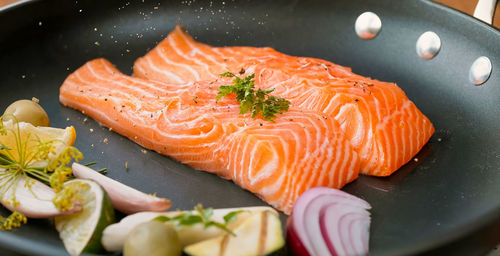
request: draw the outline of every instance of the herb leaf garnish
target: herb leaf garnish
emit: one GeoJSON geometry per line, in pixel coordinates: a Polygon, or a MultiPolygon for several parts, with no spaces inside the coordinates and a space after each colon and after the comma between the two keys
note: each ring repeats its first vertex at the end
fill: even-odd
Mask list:
{"type": "Polygon", "coordinates": [[[185,226],[191,226],[195,224],[202,224],[206,228],[213,226],[225,231],[231,235],[236,236],[236,234],[227,227],[227,224],[235,220],[236,220],[238,214],[244,211],[241,210],[237,211],[233,211],[227,214],[223,218],[225,223],[218,222],[211,219],[213,212],[213,208],[204,208],[200,203],[194,207],[194,211],[192,212],[189,211],[184,213],[181,213],[173,217],[159,216],[152,220],[163,222],[175,222],[178,228],[185,226]]]}
{"type": "Polygon", "coordinates": [[[241,103],[239,107],[241,115],[251,111],[251,117],[254,118],[260,114],[264,120],[267,120],[272,122],[276,115],[289,110],[290,101],[269,94],[274,91],[274,88],[262,89],[260,88],[255,91],[254,79],[254,73],[243,78],[237,76],[231,72],[225,72],[219,75],[226,77],[233,77],[233,85],[223,85],[219,87],[216,101],[219,101],[223,97],[232,93],[236,94],[236,100],[241,103]]]}

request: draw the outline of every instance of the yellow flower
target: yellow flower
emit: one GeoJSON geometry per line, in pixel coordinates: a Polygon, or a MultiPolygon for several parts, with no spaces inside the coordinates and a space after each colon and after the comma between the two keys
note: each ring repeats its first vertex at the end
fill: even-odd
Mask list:
{"type": "Polygon", "coordinates": [[[0,230],[12,230],[12,228],[16,228],[20,226],[22,224],[26,224],[27,222],[27,217],[22,214],[16,211],[14,211],[11,215],[6,218],[0,216],[0,230]]]}

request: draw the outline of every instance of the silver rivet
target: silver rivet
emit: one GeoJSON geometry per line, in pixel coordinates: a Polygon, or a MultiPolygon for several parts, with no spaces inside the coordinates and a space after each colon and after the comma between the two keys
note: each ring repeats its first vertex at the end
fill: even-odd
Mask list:
{"type": "Polygon", "coordinates": [[[489,58],[484,56],[481,56],[474,61],[470,69],[469,74],[469,79],[472,83],[476,85],[480,85],[487,81],[490,76],[492,69],[492,64],[489,58]]]}
{"type": "Polygon", "coordinates": [[[366,40],[372,39],[377,36],[382,26],[381,20],[380,19],[375,13],[371,12],[363,12],[357,19],[355,23],[355,31],[358,36],[359,37],[366,40]]]}
{"type": "Polygon", "coordinates": [[[416,45],[416,51],[420,58],[428,60],[434,58],[438,53],[441,47],[441,41],[438,35],[432,31],[428,31],[424,33],[418,38],[416,45]]]}

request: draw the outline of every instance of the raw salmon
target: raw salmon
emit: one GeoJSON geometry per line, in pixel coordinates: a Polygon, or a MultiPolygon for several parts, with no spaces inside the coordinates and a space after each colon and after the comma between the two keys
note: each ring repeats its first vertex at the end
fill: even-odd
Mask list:
{"type": "Polygon", "coordinates": [[[193,82],[186,84],[167,84],[123,75],[107,61],[103,59],[97,59],[87,63],[69,76],[60,88],[60,103],[76,109],[126,137],[147,148],[169,156],[194,168],[216,174],[224,178],[233,180],[238,185],[256,194],[268,203],[289,214],[297,197],[309,188],[320,186],[339,188],[357,178],[360,166],[359,158],[344,135],[337,121],[332,118],[325,117],[323,113],[309,110],[302,110],[295,107],[277,117],[275,123],[239,114],[239,104],[234,97],[226,96],[216,104],[217,89],[220,85],[230,83],[231,79],[220,79],[210,82],[193,82]]]}
{"type": "Polygon", "coordinates": [[[425,144],[434,132],[434,127],[427,117],[423,114],[396,84],[378,81],[354,74],[350,69],[324,60],[304,57],[294,57],[280,53],[268,47],[259,48],[251,47],[213,47],[195,41],[178,26],[161,42],[152,50],[143,57],[138,59],[134,66],[134,76],[170,83],[181,83],[217,79],[219,74],[226,71],[251,73],[255,73],[257,87],[264,88],[275,87],[275,94],[291,101],[295,107],[323,112],[327,116],[338,121],[352,145],[361,158],[361,173],[378,176],[386,176],[391,174],[411,159],[425,144]]]}

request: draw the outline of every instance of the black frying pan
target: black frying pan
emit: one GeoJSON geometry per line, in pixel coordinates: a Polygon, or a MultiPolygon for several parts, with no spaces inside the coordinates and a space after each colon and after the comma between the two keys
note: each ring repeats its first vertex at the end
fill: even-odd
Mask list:
{"type": "MultiPolygon", "coordinates": [[[[199,202],[212,207],[232,207],[264,204],[261,200],[230,182],[209,174],[196,171],[169,158],[152,152],[142,154],[138,145],[90,121],[83,123],[83,114],[58,104],[58,89],[66,76],[91,58],[106,57],[125,73],[131,73],[132,61],[143,55],[180,23],[199,41],[221,46],[232,45],[270,46],[292,55],[318,57],[351,67],[357,73],[383,80],[396,82],[436,126],[436,133],[417,156],[418,162],[411,161],[389,178],[361,177],[344,190],[365,199],[373,205],[370,246],[372,255],[406,255],[419,253],[465,255],[482,255],[500,241],[500,32],[466,15],[428,1],[393,1],[387,0],[361,1],[320,0],[312,1],[169,1],[87,1],[48,0],[44,1],[28,1],[0,11],[0,105],[2,109],[16,99],[38,97],[51,118],[53,127],[74,125],[77,131],[77,146],[84,154],[87,161],[98,161],[98,168],[107,167],[109,176],[149,193],[156,192],[173,200],[173,208],[189,209],[199,202]],[[372,11],[380,15],[383,25],[380,35],[369,41],[361,40],[354,33],[354,21],[363,11],[372,11]],[[442,47],[436,58],[425,62],[415,53],[415,43],[419,35],[430,29],[441,37],[442,47]],[[473,60],[482,55],[489,57],[493,65],[493,71],[489,80],[481,86],[473,86],[468,79],[468,72],[473,60]],[[129,164],[128,172],[123,165],[127,160],[129,164]],[[101,143],[104,138],[110,139],[108,144],[101,143]]],[[[0,245],[22,253],[48,255],[66,254],[51,221],[30,219],[29,224],[13,232],[0,232],[0,245]]]]}

